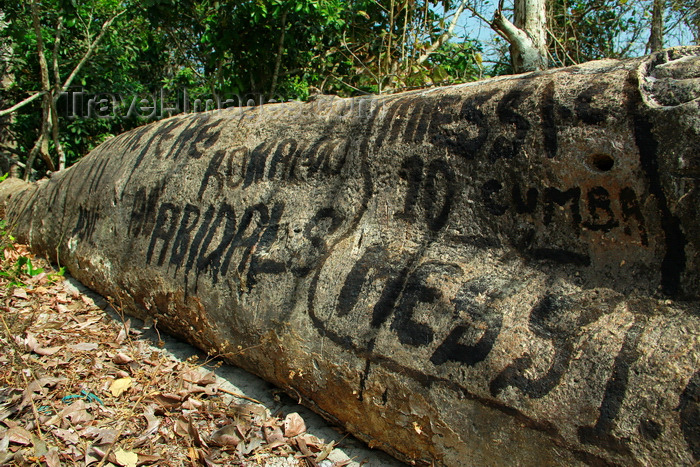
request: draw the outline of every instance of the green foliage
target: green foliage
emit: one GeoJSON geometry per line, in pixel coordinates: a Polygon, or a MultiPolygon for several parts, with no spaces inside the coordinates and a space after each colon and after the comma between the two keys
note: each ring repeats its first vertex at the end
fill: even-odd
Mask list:
{"type": "MultiPolygon", "coordinates": [[[[178,96],[178,104],[183,107],[183,89],[193,99],[233,98],[234,102],[304,99],[317,92],[347,96],[398,91],[418,87],[465,82],[510,72],[507,42],[497,37],[488,43],[474,39],[471,27],[478,20],[460,21],[461,36],[442,42],[441,36],[448,28],[458,0],[41,0],[41,35],[53,82],[54,60],[58,65],[59,84],[64,82],[82,59],[104,23],[116,15],[94,54],[88,59],[72,84],[71,92],[85,91],[76,101],[64,96],[58,100],[60,138],[69,166],[106,139],[149,121],[127,112],[131,99],[163,91],[178,96]],[[111,118],[89,118],[90,100],[101,92],[124,98],[125,104],[111,118]],[[60,43],[54,48],[60,30],[60,43]],[[492,64],[485,65],[487,54],[492,64]]],[[[648,19],[644,13],[652,0],[551,0],[547,3],[550,50],[553,65],[567,65],[597,58],[629,55],[645,36],[648,19]]],[[[0,0],[0,83],[3,108],[41,89],[36,35],[31,21],[30,2],[0,0]]],[[[16,151],[26,155],[34,145],[42,123],[41,98],[15,113],[6,131],[14,141],[16,151]]],[[[690,14],[691,0],[674,0],[669,3],[670,21],[688,26],[700,38],[698,12],[690,14]]],[[[495,2],[470,2],[486,18],[492,15],[495,2]]],[[[504,10],[509,11],[513,2],[505,2],[504,10]]],[[[50,152],[57,154],[51,142],[50,152]]]]}
{"type": "MultiPolygon", "coordinates": [[[[44,273],[44,268],[36,267],[28,255],[20,254],[15,245],[16,239],[9,233],[6,219],[0,219],[0,277],[6,279],[5,286],[10,288],[15,287],[24,287],[27,285],[25,281],[29,279],[34,278],[44,273]],[[12,256],[7,257],[5,252],[13,252],[12,256]]],[[[52,284],[65,274],[65,267],[60,267],[58,272],[54,272],[46,275],[45,280],[52,284]]]]}
{"type": "Polygon", "coordinates": [[[21,255],[10,267],[0,269],[0,277],[6,278],[8,281],[6,284],[7,287],[23,287],[26,285],[23,280],[24,276],[34,277],[44,272],[43,268],[34,268],[30,258],[21,255]]]}
{"type": "MultiPolygon", "coordinates": [[[[5,261],[5,250],[9,248],[9,249],[13,249],[14,247],[15,238],[8,232],[7,227],[7,221],[4,219],[0,219],[0,260],[5,261]]],[[[6,177],[7,173],[3,176],[6,177]]]]}
{"type": "MultiPolygon", "coordinates": [[[[110,26],[94,54],[87,60],[69,89],[70,93],[57,101],[61,144],[69,166],[109,137],[143,124],[148,120],[126,114],[132,98],[162,91],[179,95],[181,110],[183,90],[192,98],[232,98],[238,104],[254,101],[305,99],[317,89],[322,92],[344,96],[474,80],[483,75],[478,62],[481,45],[471,41],[446,42],[421,64],[416,59],[446,28],[441,8],[452,8],[454,2],[429,0],[402,2],[386,0],[236,0],[224,1],[200,0],[88,0],[46,0],[41,2],[41,32],[51,76],[55,59],[59,68],[59,83],[63,83],[81,60],[104,23],[125,9],[110,26]],[[100,98],[102,92],[127,100],[110,118],[95,118],[93,98],[100,98]],[[53,48],[60,35],[59,47],[53,48]]],[[[4,101],[16,102],[41,88],[36,35],[32,25],[29,2],[0,1],[0,12],[4,14],[3,32],[12,44],[10,86],[2,90],[4,101]]],[[[18,153],[27,154],[34,145],[41,127],[41,103],[38,99],[15,114],[10,127],[18,153]]],[[[50,142],[49,150],[56,157],[54,142],[50,142]]],[[[39,173],[45,169],[39,160],[39,173]]]]}
{"type": "Polygon", "coordinates": [[[32,277],[36,276],[44,272],[44,268],[35,268],[32,263],[31,258],[23,256],[17,260],[16,265],[18,271],[32,277]]]}
{"type": "MultiPolygon", "coordinates": [[[[139,17],[136,2],[116,0],[94,0],[84,1],[46,0],[41,2],[41,29],[50,76],[54,82],[54,60],[58,66],[59,74],[58,83],[62,85],[84,57],[89,45],[96,37],[105,22],[125,8],[131,13],[119,16],[106,33],[97,50],[79,72],[70,90],[129,92],[141,89],[140,75],[147,76],[148,70],[143,68],[143,58],[148,49],[148,31],[132,34],[135,29],[146,25],[143,19],[139,17]],[[56,37],[61,39],[54,55],[56,37]]],[[[11,73],[10,85],[3,90],[3,102],[16,102],[41,88],[37,49],[37,38],[32,25],[29,2],[12,2],[0,0],[0,10],[5,13],[8,23],[5,33],[12,40],[11,73]]],[[[69,164],[75,162],[104,139],[106,134],[118,134],[136,125],[116,119],[78,123],[70,121],[66,97],[58,100],[59,125],[61,130],[61,141],[65,148],[69,164]]],[[[26,155],[38,137],[42,116],[40,99],[21,109],[15,114],[9,130],[14,137],[17,151],[26,155]]]]}

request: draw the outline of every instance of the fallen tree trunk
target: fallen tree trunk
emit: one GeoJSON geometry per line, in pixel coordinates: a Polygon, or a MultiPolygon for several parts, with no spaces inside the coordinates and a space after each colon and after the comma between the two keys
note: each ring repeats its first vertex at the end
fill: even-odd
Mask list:
{"type": "Polygon", "coordinates": [[[618,463],[632,465],[692,464],[700,458],[699,262],[700,72],[699,49],[681,47],[642,59],[594,62],[570,68],[382,97],[320,100],[179,116],[133,130],[106,142],[75,166],[35,185],[5,180],[0,191],[16,236],[67,267],[76,278],[138,316],[155,318],[159,326],[276,384],[370,443],[405,459],[455,465],[618,463]]]}

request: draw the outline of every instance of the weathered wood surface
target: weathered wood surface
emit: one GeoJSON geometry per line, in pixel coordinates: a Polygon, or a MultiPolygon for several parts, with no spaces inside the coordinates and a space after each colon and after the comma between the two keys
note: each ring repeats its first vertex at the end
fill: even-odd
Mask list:
{"type": "Polygon", "coordinates": [[[617,463],[628,465],[690,465],[700,460],[699,286],[700,66],[699,49],[683,48],[642,59],[595,62],[570,68],[377,98],[330,99],[177,117],[143,127],[107,141],[74,167],[33,185],[6,180],[0,190],[17,235],[38,251],[59,259],[75,277],[101,293],[117,298],[132,314],[153,317],[164,328],[275,383],[372,444],[404,458],[454,465],[617,463]]]}

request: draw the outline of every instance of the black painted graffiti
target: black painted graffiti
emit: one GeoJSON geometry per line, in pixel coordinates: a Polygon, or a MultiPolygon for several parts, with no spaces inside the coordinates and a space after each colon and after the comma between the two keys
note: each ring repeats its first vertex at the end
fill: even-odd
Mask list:
{"type": "MultiPolygon", "coordinates": [[[[679,293],[681,277],[686,267],[686,255],[685,251],[686,237],[681,228],[679,218],[674,215],[668,204],[667,198],[660,179],[658,156],[657,154],[658,144],[654,135],[652,124],[648,121],[643,112],[633,112],[634,118],[634,132],[635,140],[640,152],[640,162],[649,182],[649,192],[658,199],[661,215],[661,225],[665,235],[666,253],[661,265],[661,286],[663,291],[671,296],[679,293]]],[[[630,105],[634,105],[635,100],[630,99],[630,105]]]]}
{"type": "Polygon", "coordinates": [[[550,82],[541,87],[524,84],[502,94],[496,89],[483,91],[464,100],[456,96],[444,96],[433,99],[423,96],[413,96],[389,101],[384,108],[383,122],[375,142],[375,148],[398,143],[420,143],[428,139],[433,146],[443,148],[465,160],[484,158],[493,162],[500,159],[512,159],[522,153],[522,148],[534,130],[541,130],[540,136],[546,156],[551,159],[556,157],[559,147],[558,142],[557,125],[582,123],[588,125],[599,125],[616,116],[616,110],[607,103],[604,95],[610,86],[605,83],[597,83],[585,89],[574,99],[573,108],[568,107],[556,97],[555,82],[550,82]],[[528,105],[539,109],[539,116],[533,121],[531,113],[527,109],[528,105]],[[487,112],[485,108],[493,106],[491,100],[497,100],[493,112],[487,112]],[[493,134],[494,127],[498,129],[497,134],[493,134]]]}
{"type": "MultiPolygon", "coordinates": [[[[501,331],[502,317],[491,304],[512,292],[516,282],[510,283],[499,277],[482,277],[465,282],[451,303],[453,307],[451,313],[456,317],[447,333],[434,329],[426,322],[415,321],[416,311],[421,308],[423,314],[432,315],[431,310],[445,306],[446,298],[439,289],[431,285],[430,277],[442,274],[460,276],[460,269],[448,263],[432,262],[416,265],[417,257],[407,258],[400,262],[390,261],[388,252],[380,246],[373,246],[366,251],[353,266],[346,277],[335,305],[336,316],[347,319],[358,306],[362,296],[380,284],[382,288],[371,314],[370,327],[377,329],[389,322],[389,327],[404,346],[427,347],[439,341],[429,360],[437,367],[451,361],[473,367],[488,357],[501,331]]],[[[529,327],[534,336],[550,341],[554,352],[553,362],[540,378],[533,379],[524,375],[534,362],[528,354],[519,358],[494,377],[490,384],[491,394],[496,396],[508,386],[514,386],[531,398],[541,398],[550,393],[560,382],[572,359],[576,334],[583,327],[600,318],[603,313],[612,311],[617,303],[616,299],[604,300],[595,308],[582,314],[576,310],[586,308],[566,297],[557,295],[547,295],[532,308],[529,327]]],[[[450,309],[440,308],[440,315],[450,314],[450,309]]]]}
{"type": "Polygon", "coordinates": [[[171,159],[176,161],[185,156],[191,159],[199,159],[218,141],[222,129],[219,120],[210,121],[212,117],[207,115],[203,116],[184,118],[176,118],[151,133],[147,141],[143,141],[151,127],[145,126],[128,133],[109,144],[118,144],[125,150],[133,152],[142,149],[136,154],[127,179],[123,186],[121,197],[123,197],[134,173],[136,173],[148,154],[161,159],[171,159]]]}
{"type": "Polygon", "coordinates": [[[631,187],[624,187],[616,194],[601,186],[592,187],[582,196],[581,189],[577,187],[562,189],[555,187],[529,188],[525,191],[518,182],[513,182],[510,194],[502,182],[492,178],[481,185],[481,200],[485,209],[492,215],[501,216],[512,210],[518,214],[533,214],[542,205],[541,221],[546,226],[553,223],[557,215],[567,209],[571,227],[578,235],[582,226],[591,231],[609,232],[621,226],[620,221],[624,222],[624,233],[629,236],[638,235],[643,246],[649,245],[645,219],[635,192],[631,187]],[[587,219],[583,221],[582,206],[587,215],[587,219]]]}
{"type": "Polygon", "coordinates": [[[419,306],[431,308],[439,305],[443,299],[442,292],[434,286],[429,285],[428,277],[437,274],[459,274],[458,268],[450,264],[431,262],[415,265],[416,257],[404,258],[402,265],[393,261],[384,247],[375,246],[367,249],[355,263],[346,277],[335,305],[335,313],[340,317],[345,317],[358,306],[364,290],[374,288],[376,284],[383,284],[379,298],[372,308],[370,327],[377,330],[391,319],[389,329],[393,331],[402,344],[415,347],[430,345],[435,339],[435,331],[426,323],[415,320],[415,313],[419,306]]]}
{"type": "Polygon", "coordinates": [[[434,365],[439,366],[449,361],[456,362],[469,366],[474,366],[488,357],[501,330],[502,322],[502,314],[492,305],[495,301],[501,299],[511,291],[515,283],[507,281],[500,277],[487,275],[465,282],[453,301],[454,307],[454,316],[458,318],[457,323],[444,340],[433,353],[430,360],[434,365]],[[460,323],[461,318],[464,322],[460,323]]]}
{"type": "MultiPolygon", "coordinates": [[[[510,386],[516,387],[532,398],[541,398],[547,395],[559,384],[571,361],[576,335],[582,327],[598,319],[603,312],[602,307],[588,308],[589,312],[585,314],[578,314],[575,310],[582,308],[567,297],[550,294],[541,298],[531,311],[529,322],[529,328],[533,335],[550,342],[554,352],[551,364],[544,374],[538,378],[530,378],[526,376],[526,371],[533,366],[533,356],[527,355],[518,358],[503,370],[489,384],[491,394],[496,396],[504,389],[510,386]]],[[[609,310],[614,309],[614,304],[605,304],[609,310]]]]}
{"type": "Polygon", "coordinates": [[[352,149],[352,142],[348,139],[321,139],[307,144],[293,139],[285,139],[278,142],[263,142],[251,150],[245,147],[237,147],[230,150],[219,150],[213,154],[200,187],[200,197],[210,183],[216,182],[216,189],[219,193],[223,187],[234,188],[240,186],[247,188],[259,182],[276,180],[283,181],[304,180],[318,176],[337,176],[342,170],[352,149]]]}
{"type": "Polygon", "coordinates": [[[612,435],[613,424],[620,412],[627,388],[632,364],[641,356],[638,347],[642,332],[644,323],[636,319],[626,333],[621,349],[615,359],[611,375],[608,380],[599,410],[599,418],[593,426],[579,427],[578,434],[580,441],[585,444],[593,444],[614,451],[629,452],[629,448],[624,440],[612,435]]]}
{"type": "MultiPolygon", "coordinates": [[[[431,142],[434,146],[445,148],[452,154],[457,154],[465,160],[472,160],[485,146],[489,133],[489,128],[487,116],[480,108],[495,95],[497,91],[490,91],[476,96],[463,102],[458,115],[454,117],[445,111],[438,112],[432,123],[436,129],[431,135],[431,142]]],[[[439,109],[446,108],[456,100],[447,96],[438,105],[439,109]]]]}
{"type": "MultiPolygon", "coordinates": [[[[355,323],[367,305],[363,297],[370,291],[382,288],[371,312],[370,327],[374,329],[386,326],[405,347],[434,348],[430,361],[437,368],[450,363],[472,367],[486,361],[493,350],[502,331],[503,319],[496,302],[517,292],[518,283],[495,276],[478,277],[464,282],[453,300],[447,300],[442,291],[431,284],[439,275],[460,276],[460,268],[449,263],[431,262],[416,265],[416,257],[396,261],[380,244],[366,249],[347,275],[334,306],[336,318],[326,317],[329,327],[335,318],[355,323]],[[455,316],[447,330],[435,328],[427,322],[415,320],[419,309],[421,315],[455,316]],[[449,301],[453,308],[444,308],[449,301]]],[[[539,368],[533,355],[524,354],[494,375],[489,383],[490,392],[495,399],[508,387],[517,388],[525,397],[539,399],[548,395],[559,386],[573,361],[578,337],[587,326],[615,310],[623,296],[614,294],[570,296],[550,293],[539,300],[531,310],[528,327],[534,338],[543,340],[553,353],[546,368],[539,368]],[[533,371],[541,376],[532,377],[533,371]]],[[[615,422],[620,415],[633,372],[633,366],[641,354],[638,348],[647,321],[637,317],[627,331],[604,386],[597,421],[591,426],[580,427],[578,433],[581,443],[594,445],[613,452],[627,453],[629,449],[626,440],[612,435],[615,422]]],[[[680,405],[682,430],[691,450],[699,445],[700,379],[696,374],[682,395],[680,405]]],[[[324,334],[329,335],[340,345],[365,353],[373,351],[375,344],[372,334],[360,333],[354,337],[330,333],[324,334]]],[[[653,420],[639,420],[639,431],[646,437],[658,438],[665,428],[653,420]]],[[[400,371],[402,364],[391,361],[392,367],[400,371]]],[[[386,354],[381,360],[388,364],[386,354]]]]}
{"type": "Polygon", "coordinates": [[[279,274],[289,271],[296,277],[305,277],[316,268],[318,263],[327,253],[326,241],[346,219],[332,207],[321,208],[308,221],[301,231],[308,246],[304,253],[294,255],[286,260],[272,259],[265,254],[279,239],[280,224],[286,204],[277,201],[269,207],[263,203],[256,204],[244,210],[243,215],[238,216],[231,205],[222,203],[215,207],[211,205],[204,211],[198,206],[189,203],[182,207],[166,202],[160,205],[150,232],[144,222],[135,223],[131,230],[136,234],[150,236],[146,259],[147,264],[173,266],[176,272],[183,267],[185,275],[208,273],[214,283],[228,274],[235,256],[236,262],[235,270],[249,292],[255,284],[259,274],[279,274]]]}
{"type": "Polygon", "coordinates": [[[179,270],[184,264],[185,274],[195,271],[197,275],[208,271],[215,284],[221,276],[228,274],[234,253],[238,247],[242,252],[236,271],[242,273],[248,268],[246,283],[249,289],[256,283],[256,275],[260,273],[280,273],[286,270],[285,264],[259,257],[259,252],[276,241],[280,221],[284,208],[284,203],[275,203],[270,210],[264,203],[257,204],[245,210],[239,220],[232,206],[224,202],[215,207],[210,205],[203,213],[197,205],[187,204],[183,208],[167,202],[160,205],[154,227],[151,233],[146,258],[147,263],[161,266],[167,263],[179,270]]]}
{"type": "Polygon", "coordinates": [[[677,408],[680,412],[681,424],[681,428],[684,437],[692,453],[695,460],[700,460],[700,371],[698,371],[692,377],[680,397],[680,402],[677,408]]]}
{"type": "MultiPolygon", "coordinates": [[[[338,318],[355,319],[366,291],[376,289],[378,298],[365,313],[371,329],[386,328],[405,347],[426,349],[437,372],[454,365],[474,367],[488,359],[502,331],[503,317],[495,303],[506,295],[509,284],[490,286],[498,278],[477,278],[462,283],[454,298],[448,299],[431,280],[436,274],[463,274],[457,266],[445,262],[420,263],[420,254],[396,259],[381,244],[367,248],[351,268],[331,309],[338,318]],[[447,329],[437,329],[420,316],[453,312],[454,319],[447,329]]],[[[234,270],[250,292],[264,274],[290,274],[296,278],[308,278],[332,253],[332,240],[350,220],[330,205],[317,210],[300,230],[309,247],[296,257],[274,258],[264,254],[279,240],[285,203],[259,203],[238,212],[227,202],[205,207],[160,202],[163,186],[137,192],[130,233],[149,237],[147,263],[211,276],[214,283],[234,270]]],[[[539,125],[527,119],[522,107],[541,92],[533,88],[520,88],[501,97],[494,113],[504,133],[492,136],[485,107],[498,91],[492,91],[463,102],[454,97],[441,98],[438,105],[447,110],[436,111],[431,100],[397,100],[390,105],[375,142],[377,147],[399,141],[422,144],[428,136],[432,144],[469,161],[479,156],[490,162],[518,157],[534,128],[541,128],[546,156],[555,159],[558,149],[556,121],[578,119],[585,124],[598,125],[610,118],[610,110],[596,106],[605,87],[589,88],[578,97],[573,111],[557,103],[555,86],[550,82],[539,95],[539,125]]],[[[643,245],[649,245],[646,223],[636,192],[629,186],[618,191],[599,186],[586,189],[575,187],[528,186],[492,178],[477,188],[484,209],[493,216],[536,214],[544,225],[556,224],[563,212],[568,226],[578,234],[582,228],[606,233],[620,227],[627,236],[638,235],[643,245]]],[[[337,176],[347,167],[353,146],[348,140],[322,139],[308,144],[291,138],[250,148],[242,147],[216,151],[210,158],[198,193],[200,199],[210,190],[218,194],[229,188],[247,188],[262,182],[306,180],[318,176],[337,176]]],[[[510,387],[530,398],[543,398],[560,384],[572,361],[577,330],[599,318],[604,311],[582,316],[568,297],[554,294],[544,296],[530,311],[528,330],[554,351],[548,368],[536,368],[542,376],[529,377],[537,361],[533,355],[521,355],[493,375],[488,388],[495,399],[510,387]]],[[[446,158],[412,155],[403,161],[398,174],[407,184],[397,219],[424,222],[432,236],[446,227],[458,195],[457,176],[446,158]]],[[[624,443],[610,434],[628,386],[630,367],[635,361],[642,325],[635,323],[628,331],[605,388],[596,424],[579,429],[580,441],[613,450],[626,449],[624,443]]],[[[697,432],[697,386],[688,385],[680,406],[685,437],[690,445],[697,432]]],[[[541,248],[533,252],[540,257],[590,265],[588,256],[554,249],[541,248]]],[[[655,437],[660,429],[653,421],[644,421],[641,431],[655,437]]],[[[355,344],[350,336],[338,336],[335,341],[349,349],[355,344]]],[[[362,351],[371,353],[373,341],[367,340],[362,351]]],[[[315,298],[312,291],[309,296],[310,309],[315,298]]]]}
{"type": "Polygon", "coordinates": [[[312,217],[303,229],[303,235],[310,246],[302,253],[297,256],[295,265],[291,267],[291,270],[296,277],[305,277],[311,273],[317,266],[318,262],[327,254],[328,249],[326,240],[337,231],[346,219],[335,209],[331,207],[327,207],[319,209],[312,217]]]}
{"type": "MultiPolygon", "coordinates": [[[[587,194],[588,208],[591,220],[583,223],[586,228],[590,230],[608,232],[619,226],[619,221],[615,220],[615,215],[611,207],[611,202],[608,190],[601,186],[597,186],[590,189],[587,194]]],[[[622,191],[619,197],[622,198],[622,191]]],[[[621,198],[619,203],[622,204],[621,198]]],[[[644,227],[642,223],[641,227],[644,227]]]]}
{"type": "Polygon", "coordinates": [[[518,107],[520,107],[525,99],[531,96],[533,89],[528,90],[516,88],[507,93],[499,101],[496,108],[496,115],[498,116],[499,122],[507,128],[512,128],[514,135],[510,137],[502,133],[498,134],[494,140],[488,156],[490,161],[494,162],[499,159],[514,159],[520,152],[523,144],[532,125],[523,115],[517,112],[518,107]]]}
{"type": "Polygon", "coordinates": [[[145,187],[140,187],[135,194],[128,226],[128,231],[130,236],[135,237],[142,235],[150,235],[154,227],[157,213],[159,200],[162,195],[165,188],[164,181],[156,182],[150,190],[145,187]]]}
{"type": "Polygon", "coordinates": [[[81,206],[78,211],[78,220],[72,234],[81,240],[87,241],[92,243],[92,238],[98,223],[101,216],[99,210],[88,208],[81,206]]]}
{"type": "Polygon", "coordinates": [[[446,225],[454,200],[457,190],[453,169],[443,159],[434,159],[428,165],[427,174],[424,174],[423,160],[417,156],[413,156],[404,160],[399,176],[408,182],[403,210],[395,215],[395,217],[411,221],[415,220],[415,209],[419,202],[423,210],[425,220],[430,230],[438,231],[446,225]]]}

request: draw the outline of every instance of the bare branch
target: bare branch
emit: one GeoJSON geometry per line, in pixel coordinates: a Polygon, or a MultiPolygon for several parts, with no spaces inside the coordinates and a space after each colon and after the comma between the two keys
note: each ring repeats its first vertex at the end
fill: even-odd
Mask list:
{"type": "Polygon", "coordinates": [[[25,164],[17,160],[10,157],[3,152],[8,152],[19,156],[23,156],[23,153],[13,148],[8,147],[4,146],[0,146],[0,157],[3,157],[9,164],[13,164],[18,166],[21,168],[25,168],[26,166],[25,164]]]}
{"type": "Polygon", "coordinates": [[[6,109],[0,111],[0,117],[7,115],[32,102],[45,94],[48,91],[40,91],[28,97],[16,104],[6,109]]]}
{"type": "Polygon", "coordinates": [[[445,43],[453,34],[454,30],[461,15],[466,7],[467,0],[462,0],[456,11],[452,20],[447,30],[432,43],[430,45],[423,54],[421,54],[417,60],[417,64],[419,65],[426,61],[432,53],[445,43]]]}
{"type": "Polygon", "coordinates": [[[544,26],[544,10],[538,7],[544,7],[544,3],[539,0],[533,5],[515,5],[521,9],[516,8],[515,15],[517,25],[508,20],[499,9],[495,12],[492,26],[495,30],[499,30],[505,34],[511,47],[511,56],[514,72],[519,73],[547,69],[547,55],[544,26]]]}
{"type": "Polygon", "coordinates": [[[500,10],[496,10],[492,24],[495,29],[503,34],[505,39],[512,44],[523,49],[532,47],[532,41],[528,35],[522,30],[518,28],[509,20],[504,16],[500,10]]]}
{"type": "Polygon", "coordinates": [[[287,11],[285,10],[282,16],[281,21],[281,28],[282,28],[278,44],[277,53],[275,64],[270,91],[270,96],[274,95],[277,85],[282,58],[284,50],[284,43],[286,31],[286,25],[287,11]]]}
{"type": "MultiPolygon", "coordinates": [[[[80,61],[73,70],[62,86],[61,90],[64,91],[68,89],[73,81],[84,65],[94,52],[108,29],[117,18],[126,12],[126,9],[109,18],[103,25],[97,37],[91,43],[80,61]]],[[[57,96],[53,97],[57,99],[57,96]]]]}
{"type": "Polygon", "coordinates": [[[577,62],[570,56],[565,47],[561,42],[549,28],[546,28],[546,32],[550,35],[550,37],[558,44],[562,51],[571,63],[572,64],[577,64],[577,62]]]}
{"type": "Polygon", "coordinates": [[[508,41],[508,39],[500,30],[493,28],[492,23],[493,22],[489,20],[482,15],[475,9],[467,4],[466,9],[470,11],[472,15],[488,25],[499,35],[505,40],[508,41]]]}
{"type": "Polygon", "coordinates": [[[53,52],[52,51],[53,57],[52,62],[54,78],[54,85],[57,86],[60,81],[60,75],[58,61],[59,50],[61,41],[62,30],[63,26],[63,17],[61,13],[57,21],[56,30],[56,34],[54,39],[53,52]]]}

